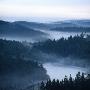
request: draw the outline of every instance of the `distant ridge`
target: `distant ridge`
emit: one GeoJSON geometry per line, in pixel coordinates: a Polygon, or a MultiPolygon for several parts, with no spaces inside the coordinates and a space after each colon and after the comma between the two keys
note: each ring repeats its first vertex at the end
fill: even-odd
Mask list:
{"type": "MultiPolygon", "coordinates": [[[[40,37],[44,38],[43,37],[45,34],[46,36],[46,34],[33,28],[34,27],[30,27],[33,25],[29,25],[29,22],[24,22],[26,21],[21,22],[23,21],[13,22],[8,22],[0,20],[0,36],[3,37],[12,37],[25,38],[29,38],[34,39],[32,38],[37,39],[40,37]]],[[[35,25],[35,23],[32,23],[33,24],[35,25]]],[[[31,24],[31,23],[30,23],[30,24],[31,24]]]]}

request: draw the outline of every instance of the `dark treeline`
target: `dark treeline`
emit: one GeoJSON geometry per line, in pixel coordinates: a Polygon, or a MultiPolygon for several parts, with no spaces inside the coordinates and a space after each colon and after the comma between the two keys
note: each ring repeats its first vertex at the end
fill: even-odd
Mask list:
{"type": "Polygon", "coordinates": [[[7,85],[12,87],[15,84],[19,85],[15,82],[13,81],[18,81],[20,85],[24,86],[22,85],[25,85],[22,83],[27,83],[22,79],[24,78],[31,83],[32,79],[34,81],[41,80],[45,80],[50,77],[46,74],[46,70],[43,68],[42,64],[41,64],[37,62],[32,60],[32,58],[30,58],[27,60],[24,58],[28,56],[26,55],[30,55],[29,52],[30,54],[29,48],[31,47],[24,46],[21,42],[6,40],[0,39],[0,90],[12,90],[10,89],[3,89],[7,87],[7,85]],[[15,79],[15,80],[12,79],[16,78],[15,79]],[[21,79],[23,81],[20,81],[21,79]],[[19,79],[20,77],[20,80],[19,79]]]}
{"type": "Polygon", "coordinates": [[[88,34],[86,37],[86,35],[82,33],[83,34],[77,35],[73,37],[72,36],[68,37],[68,39],[63,38],[63,37],[58,40],[50,40],[50,39],[44,42],[40,42],[36,44],[35,44],[33,48],[35,49],[36,48],[38,50],[40,50],[47,53],[52,53],[56,54],[60,56],[66,57],[71,56],[82,58],[89,59],[90,57],[90,37],[88,34]]]}
{"type": "Polygon", "coordinates": [[[19,73],[19,70],[21,74],[21,72],[26,73],[32,73],[30,72],[35,70],[33,69],[37,69],[37,70],[41,68],[43,72],[44,67],[43,69],[42,65],[37,62],[32,60],[32,58],[31,60],[29,56],[29,60],[24,59],[24,57],[28,57],[26,56],[30,55],[30,53],[29,48],[31,47],[25,46],[20,42],[16,41],[13,41],[0,39],[0,75],[6,73],[7,71],[7,74],[11,72],[17,72],[18,71],[19,73]]]}
{"type": "Polygon", "coordinates": [[[52,80],[48,80],[46,83],[42,82],[40,86],[40,90],[90,90],[90,75],[89,73],[86,77],[83,72],[81,75],[79,71],[77,75],[76,73],[76,76],[74,80],[70,74],[70,76],[68,79],[66,75],[65,77],[62,81],[56,80],[55,79],[51,81],[52,80]]]}
{"type": "Polygon", "coordinates": [[[22,55],[26,53],[28,49],[27,47],[26,47],[21,43],[17,41],[13,41],[0,39],[0,56],[4,57],[2,56],[4,55],[5,56],[9,56],[13,57],[14,55],[14,57],[18,56],[22,54],[22,55]]]}

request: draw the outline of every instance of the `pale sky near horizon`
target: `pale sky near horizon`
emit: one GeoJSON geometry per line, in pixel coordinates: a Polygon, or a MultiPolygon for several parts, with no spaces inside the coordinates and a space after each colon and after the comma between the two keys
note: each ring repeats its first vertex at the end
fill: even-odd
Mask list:
{"type": "Polygon", "coordinates": [[[21,19],[25,19],[32,18],[33,20],[41,18],[46,20],[47,18],[47,20],[52,19],[74,19],[72,18],[81,19],[90,19],[90,0],[0,0],[0,18],[3,19],[19,19],[17,20],[21,19]]]}

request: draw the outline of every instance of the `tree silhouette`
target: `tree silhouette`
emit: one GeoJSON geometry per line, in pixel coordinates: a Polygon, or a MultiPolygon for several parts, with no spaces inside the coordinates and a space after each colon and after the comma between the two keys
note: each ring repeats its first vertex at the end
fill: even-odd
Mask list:
{"type": "Polygon", "coordinates": [[[66,75],[65,78],[61,81],[53,79],[52,81],[50,80],[49,80],[45,83],[42,84],[41,82],[41,87],[45,88],[40,90],[90,90],[90,75],[89,73],[86,77],[83,72],[82,75],[79,71],[76,75],[75,79],[72,78],[71,73],[69,78],[68,79],[66,75]]]}

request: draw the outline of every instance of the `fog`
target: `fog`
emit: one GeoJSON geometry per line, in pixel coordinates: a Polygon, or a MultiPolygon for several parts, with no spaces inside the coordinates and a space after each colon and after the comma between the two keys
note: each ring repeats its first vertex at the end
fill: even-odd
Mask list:
{"type": "MultiPolygon", "coordinates": [[[[79,35],[82,33],[80,32],[76,32],[70,31],[72,32],[66,31],[56,31],[54,30],[37,28],[28,34],[29,29],[27,32],[23,32],[22,35],[20,32],[19,33],[18,32],[19,29],[18,29],[16,34],[9,32],[9,34],[2,34],[2,31],[0,38],[8,40],[12,40],[23,42],[20,44],[19,42],[20,46],[22,43],[26,46],[31,44],[31,46],[29,50],[32,50],[29,52],[26,48],[27,53],[23,52],[21,53],[20,51],[20,58],[26,60],[31,60],[36,62],[41,65],[42,63],[43,65],[39,67],[43,68],[42,67],[42,66],[45,68],[41,69],[40,70],[40,71],[44,71],[45,70],[44,74],[43,74],[40,72],[39,71],[39,69],[32,73],[30,73],[30,76],[25,70],[26,75],[22,77],[19,75],[18,77],[16,74],[6,75],[0,76],[4,78],[0,78],[0,85],[4,87],[5,87],[4,85],[8,86],[11,85],[14,87],[17,86],[17,88],[23,88],[28,85],[33,84],[42,80],[44,80],[44,79],[41,78],[45,78],[46,81],[50,77],[51,80],[56,79],[62,80],[65,76],[65,74],[68,78],[70,75],[71,74],[74,79],[76,75],[79,72],[90,73],[90,66],[89,59],[87,60],[84,58],[82,59],[76,55],[77,56],[75,56],[71,54],[72,52],[70,54],[63,56],[64,55],[59,53],[57,48],[54,49],[54,53],[53,50],[53,48],[56,47],[60,47],[59,44],[56,43],[54,47],[52,47],[53,43],[52,41],[52,44],[49,48],[49,45],[46,41],[45,45],[48,45],[48,48],[44,48],[46,47],[42,45],[43,46],[42,49],[41,49],[34,47],[33,49],[33,45],[38,45],[38,44],[34,42],[41,42],[48,39],[53,39],[57,40],[63,37],[67,39],[66,41],[68,40],[67,38],[71,35],[72,37],[78,34],[79,35]],[[43,48],[47,49],[45,53],[43,48]],[[40,79],[37,77],[40,73],[40,79]],[[51,51],[47,50],[51,47],[51,51]],[[20,33],[21,35],[19,35],[19,34],[20,33]],[[21,41],[26,41],[24,42],[21,41]],[[61,54],[62,56],[60,56],[61,54]],[[35,82],[34,80],[35,78],[35,82]],[[25,33],[27,34],[24,34],[25,33]],[[24,54],[26,55],[23,55],[24,54]],[[46,73],[47,71],[47,74],[46,73]],[[47,79],[46,77],[47,76],[47,79]]],[[[68,50],[66,49],[66,51],[72,50],[71,47],[73,47],[75,45],[70,43],[70,45],[69,49],[68,50]]],[[[11,52],[12,50],[11,46],[13,47],[13,45],[12,44],[9,49],[7,47],[7,51],[8,50],[10,49],[11,51],[8,52],[11,52]]],[[[83,55],[88,54],[87,57],[88,58],[89,53],[87,52],[83,53],[85,54],[80,54],[83,55]]],[[[88,48],[86,44],[84,49],[89,49],[89,46],[88,48]]],[[[89,33],[84,33],[90,35],[90,31],[89,33]]],[[[61,46],[63,49],[64,44],[61,46]]],[[[84,48],[82,48],[77,52],[82,51],[80,50],[84,48]]],[[[15,44],[16,46],[17,48],[17,44],[15,44]]],[[[74,52],[74,51],[76,48],[72,51],[74,52]]],[[[29,68],[32,69],[33,71],[33,68],[29,68]]],[[[33,24],[32,27],[34,27],[33,24]]],[[[22,29],[22,28],[20,29],[21,31],[22,29]]],[[[77,42],[78,41],[74,42],[77,43],[77,42]]],[[[68,44],[65,43],[65,44],[66,45],[68,44]]],[[[7,46],[6,44],[5,48],[7,46]]],[[[78,48],[77,46],[78,50],[80,47],[78,48]]],[[[81,42],[80,45],[82,44],[81,42]]],[[[84,43],[87,44],[89,43],[84,43]]],[[[3,45],[2,43],[1,46],[3,45]]],[[[66,46],[67,49],[68,47],[66,46]]],[[[6,54],[6,49],[5,52],[6,54]]],[[[2,51],[1,54],[2,56],[2,51]]],[[[32,30],[31,28],[30,30],[32,30]]],[[[4,42],[6,42],[5,40],[4,42]]],[[[4,54],[3,56],[5,56],[4,54]]],[[[12,28],[11,29],[12,31],[12,28]]],[[[2,30],[3,32],[3,29],[2,30]]],[[[8,46],[9,48],[9,45],[8,46]]],[[[16,51],[15,52],[16,54],[16,51]]],[[[65,52],[64,53],[65,55],[65,52]]],[[[16,66],[17,68],[17,65],[16,66]]]]}
{"type": "Polygon", "coordinates": [[[15,36],[14,37],[12,36],[0,36],[0,38],[4,39],[9,40],[21,41],[25,41],[33,43],[36,42],[43,41],[48,39],[47,34],[46,36],[44,35],[40,36],[42,35],[40,35],[36,36],[32,37],[34,36],[26,37],[22,36],[24,37],[15,36]]]}
{"type": "MultiPolygon", "coordinates": [[[[1,34],[0,38],[6,39],[9,40],[24,41],[35,43],[33,42],[39,42],[44,41],[48,39],[52,39],[53,41],[53,39],[57,40],[63,37],[67,39],[70,35],[74,36],[78,34],[79,35],[82,33],[80,32],[67,32],[69,31],[66,32],[62,31],[48,30],[40,29],[36,29],[36,31],[39,31],[45,35],[40,35],[26,36],[9,36],[5,35],[7,36],[3,35],[3,37],[1,34]]],[[[85,34],[89,34],[90,36],[90,32],[89,32],[87,33],[85,34]]]]}
{"type": "Polygon", "coordinates": [[[38,54],[34,56],[36,57],[42,62],[44,67],[47,71],[47,74],[50,76],[51,80],[54,79],[60,79],[60,80],[64,78],[66,74],[69,78],[70,74],[71,74],[74,79],[75,77],[75,75],[79,72],[90,73],[90,65],[87,60],[74,57],[68,56],[70,57],[64,57],[58,56],[54,54],[47,54],[42,52],[38,52],[38,54]]]}
{"type": "MultiPolygon", "coordinates": [[[[58,31],[46,30],[39,30],[41,31],[47,34],[48,34],[48,38],[57,40],[58,39],[63,38],[61,37],[67,38],[71,35],[74,36],[78,34],[79,35],[82,33],[80,32],[70,32],[66,31],[68,32],[58,31]]],[[[90,34],[90,33],[86,33],[86,34],[90,34]]]]}
{"type": "MultiPolygon", "coordinates": [[[[80,60],[79,58],[69,57],[64,58],[60,56],[58,56],[54,54],[49,54],[41,52],[35,53],[34,51],[34,57],[38,57],[36,59],[40,61],[41,61],[41,64],[42,62],[44,67],[47,71],[48,76],[49,75],[51,79],[60,79],[60,80],[64,78],[65,75],[69,76],[71,74],[73,78],[74,78],[77,72],[82,72],[86,73],[90,70],[88,70],[89,64],[83,60],[82,59],[80,60]]],[[[71,35],[74,36],[78,34],[79,35],[82,33],[80,32],[67,32],[57,31],[43,30],[39,30],[47,35],[46,36],[46,37],[41,38],[39,35],[37,39],[35,38],[30,38],[26,37],[28,38],[22,37],[24,38],[12,37],[3,37],[3,39],[7,38],[5,39],[10,40],[23,41],[27,40],[25,41],[31,42],[42,41],[48,38],[50,39],[54,39],[56,40],[61,38],[62,37],[67,38],[71,35]]]]}
{"type": "Polygon", "coordinates": [[[73,66],[70,66],[60,65],[57,63],[45,63],[44,66],[45,69],[46,67],[47,73],[50,77],[52,79],[50,80],[57,79],[62,80],[65,76],[65,75],[69,77],[70,75],[71,74],[74,79],[77,73],[78,72],[82,72],[87,73],[87,69],[85,68],[73,66]]]}
{"type": "Polygon", "coordinates": [[[47,53],[39,52],[37,54],[37,51],[34,57],[37,57],[41,63],[43,63],[44,68],[47,70],[47,74],[49,75],[51,79],[60,79],[60,80],[64,78],[66,74],[69,78],[70,74],[71,74],[73,78],[74,78],[77,73],[79,72],[90,73],[90,65],[87,60],[74,57],[68,56],[70,57],[65,57],[57,56],[56,54],[52,54],[48,53],[47,55],[47,53]]]}

